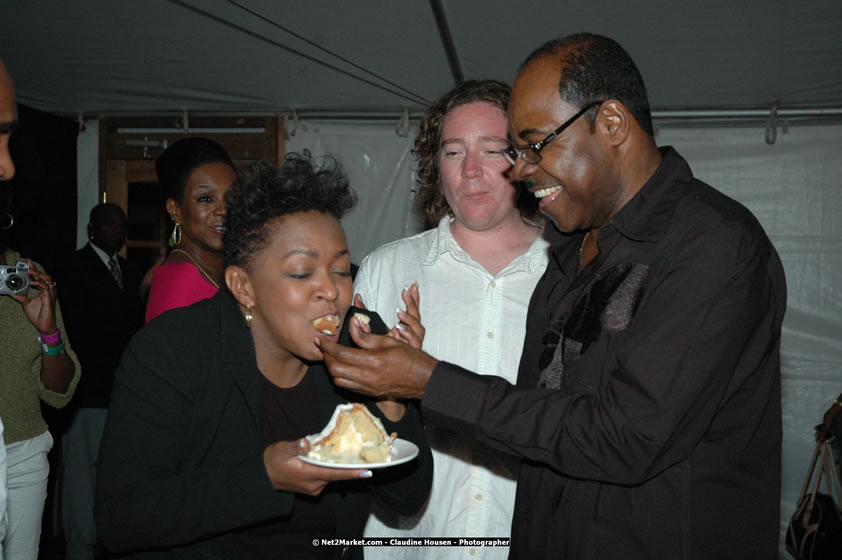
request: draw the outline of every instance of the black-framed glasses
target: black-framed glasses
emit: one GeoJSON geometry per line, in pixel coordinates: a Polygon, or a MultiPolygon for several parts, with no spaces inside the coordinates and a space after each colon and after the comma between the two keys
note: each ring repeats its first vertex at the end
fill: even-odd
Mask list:
{"type": "Polygon", "coordinates": [[[542,158],[540,152],[566,129],[570,126],[580,117],[593,107],[600,105],[605,101],[594,101],[584,107],[539,142],[522,146],[511,145],[503,149],[502,153],[511,165],[515,165],[518,157],[527,163],[532,164],[539,162],[542,158]]]}

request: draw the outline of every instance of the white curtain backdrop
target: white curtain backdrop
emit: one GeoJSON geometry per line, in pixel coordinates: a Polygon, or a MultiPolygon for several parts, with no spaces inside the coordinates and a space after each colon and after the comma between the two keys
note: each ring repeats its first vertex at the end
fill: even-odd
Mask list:
{"type": "MultiPolygon", "coordinates": [[[[746,205],[758,217],[780,254],[787,275],[788,307],[784,323],[782,388],[783,440],[780,559],[790,559],[783,546],[783,536],[812,456],[814,427],[842,388],[842,125],[825,126],[791,126],[786,134],[779,130],[776,145],[765,144],[763,128],[663,128],[657,135],[658,145],[673,145],[689,162],[696,176],[746,205]]],[[[417,128],[412,128],[406,138],[396,135],[394,123],[372,124],[302,121],[287,144],[287,151],[310,150],[317,158],[331,153],[343,166],[360,198],[357,208],[343,220],[353,261],[358,263],[367,253],[382,244],[420,231],[420,222],[414,214],[415,163],[410,151],[417,128]]],[[[79,140],[79,218],[78,247],[86,242],[85,227],[89,210],[96,202],[96,127],[90,124],[79,140]]]]}
{"type": "Polygon", "coordinates": [[[87,227],[91,209],[99,203],[98,196],[99,189],[98,176],[98,155],[99,147],[98,120],[93,119],[86,122],[85,130],[80,131],[77,141],[77,249],[83,247],[87,242],[87,227]]]}
{"type": "MultiPolygon", "coordinates": [[[[663,128],[657,135],[658,145],[673,145],[689,162],[696,176],[746,205],[758,217],[779,252],[787,274],[788,308],[784,323],[782,388],[783,402],[783,444],[780,558],[790,558],[783,545],[783,537],[800,491],[814,445],[814,426],[821,421],[822,415],[842,389],[842,126],[791,126],[786,134],[779,129],[775,145],[765,144],[763,126],[747,128],[663,128]]],[[[289,151],[311,150],[315,156],[330,153],[342,162],[361,198],[358,209],[344,221],[355,263],[378,245],[419,231],[412,209],[415,163],[409,152],[415,130],[406,139],[396,135],[392,124],[340,124],[302,122],[287,145],[289,151]]]]}
{"type": "Polygon", "coordinates": [[[357,207],[342,220],[348,239],[352,262],[359,264],[363,257],[380,245],[421,231],[421,222],[413,211],[415,181],[414,162],[410,152],[417,130],[412,126],[407,137],[397,136],[394,124],[350,124],[308,121],[299,123],[294,135],[287,140],[286,152],[300,152],[307,148],[317,158],[330,154],[341,163],[359,197],[357,207]]]}
{"type": "Polygon", "coordinates": [[[788,521],[794,510],[814,447],[814,426],[821,423],[823,413],[842,390],[842,126],[791,126],[786,134],[778,133],[776,145],[765,145],[762,128],[726,129],[681,129],[660,131],[658,144],[673,144],[690,163],[696,176],[743,203],[754,212],[770,236],[782,259],[787,277],[788,303],[784,324],[782,359],[783,442],[780,558],[792,559],[782,545],[788,521]]]}

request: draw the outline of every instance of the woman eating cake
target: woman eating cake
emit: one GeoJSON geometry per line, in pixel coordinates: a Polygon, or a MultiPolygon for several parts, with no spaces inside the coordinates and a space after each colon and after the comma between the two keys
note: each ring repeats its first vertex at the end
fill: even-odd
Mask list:
{"type": "MultiPolygon", "coordinates": [[[[362,558],[363,549],[312,545],[322,539],[360,537],[372,501],[404,516],[422,507],[431,484],[432,462],[417,409],[395,402],[373,402],[334,387],[325,369],[316,338],[339,339],[338,329],[319,329],[327,316],[333,325],[341,325],[351,304],[350,257],[340,218],[356,201],[347,179],[335,164],[318,169],[308,156],[289,155],[279,170],[264,162],[256,164],[235,182],[227,196],[224,234],[225,286],[212,298],[164,314],[141,330],[131,343],[119,368],[98,464],[96,512],[99,534],[111,553],[142,553],[143,558],[334,558],[362,558]],[[305,435],[321,432],[339,404],[362,401],[390,432],[419,446],[417,459],[381,470],[332,468],[305,463],[298,457],[310,451],[305,435]]],[[[417,326],[417,306],[408,305],[417,326]]]]}

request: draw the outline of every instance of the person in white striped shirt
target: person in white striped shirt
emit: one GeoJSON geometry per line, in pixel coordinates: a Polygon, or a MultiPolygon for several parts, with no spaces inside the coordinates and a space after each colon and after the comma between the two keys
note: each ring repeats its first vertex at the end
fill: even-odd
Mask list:
{"type": "MultiPolygon", "coordinates": [[[[511,88],[499,81],[467,81],[443,95],[426,111],[412,152],[418,160],[418,206],[431,230],[379,247],[363,260],[353,286],[367,307],[378,312],[390,327],[399,327],[406,297],[420,296],[420,317],[426,329],[423,351],[481,374],[501,376],[514,383],[524,338],[527,307],[532,291],[547,266],[548,245],[541,236],[543,222],[536,212],[535,198],[528,192],[524,198],[509,178],[510,165],[500,151],[508,146],[506,112],[511,88]]],[[[364,534],[369,537],[510,537],[518,460],[429,425],[427,431],[434,458],[434,481],[428,503],[416,517],[395,519],[376,511],[370,518],[364,534]]],[[[405,547],[370,547],[365,550],[366,559],[507,558],[508,547],[405,547]]]]}

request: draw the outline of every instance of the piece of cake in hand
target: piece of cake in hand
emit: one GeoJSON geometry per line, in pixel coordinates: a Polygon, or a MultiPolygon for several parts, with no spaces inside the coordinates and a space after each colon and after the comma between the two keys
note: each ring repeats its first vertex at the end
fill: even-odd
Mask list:
{"type": "Polygon", "coordinates": [[[369,325],[371,320],[369,316],[369,315],[363,313],[357,312],[353,315],[361,324],[365,325],[369,325]]]}
{"type": "Polygon", "coordinates": [[[358,403],[337,405],[330,421],[321,433],[307,436],[312,448],[307,456],[318,461],[341,464],[366,464],[387,462],[391,461],[390,449],[397,434],[387,434],[380,419],[373,415],[364,405],[358,403]]]}

